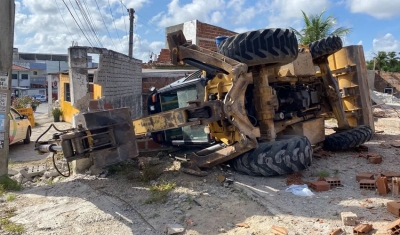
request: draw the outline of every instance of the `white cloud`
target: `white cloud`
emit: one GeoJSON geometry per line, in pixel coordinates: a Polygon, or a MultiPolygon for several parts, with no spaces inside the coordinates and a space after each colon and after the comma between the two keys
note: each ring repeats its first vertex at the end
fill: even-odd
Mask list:
{"type": "MultiPolygon", "coordinates": [[[[53,53],[61,53],[66,54],[73,41],[77,42],[81,46],[91,46],[82,33],[62,1],[46,0],[16,0],[15,29],[14,47],[16,47],[22,52],[53,53]],[[58,6],[62,13],[65,23],[60,15],[58,6]],[[68,25],[69,31],[65,25],[68,25]]],[[[125,27],[129,27],[129,22],[126,9],[121,7],[120,0],[109,0],[115,20],[115,24],[117,28],[120,39],[116,35],[113,21],[108,3],[108,0],[97,0],[101,13],[100,15],[97,6],[94,2],[85,1],[80,1],[84,9],[88,8],[91,13],[91,18],[95,28],[99,34],[99,38],[105,48],[127,54],[128,52],[128,39],[125,27]],[[101,15],[103,17],[112,38],[110,38],[104,24],[101,15]],[[87,6],[83,4],[87,2],[87,6]]],[[[134,33],[134,44],[133,51],[134,57],[142,60],[147,61],[149,57],[149,51],[158,54],[165,43],[160,41],[149,42],[134,33]]],[[[127,7],[132,7],[138,10],[150,1],[148,0],[139,0],[135,1],[123,0],[127,7]]],[[[65,1],[74,15],[77,21],[80,22],[69,2],[65,1]]],[[[86,32],[89,38],[93,43],[95,40],[93,34],[86,32]]],[[[76,10],[81,18],[78,7],[74,4],[76,10]]],[[[84,31],[86,29],[81,25],[84,31]]]]}
{"type": "Polygon", "coordinates": [[[211,22],[212,24],[216,24],[220,23],[224,16],[224,14],[222,12],[218,11],[214,12],[211,15],[211,22]]]}
{"type": "Polygon", "coordinates": [[[257,9],[261,9],[267,13],[267,20],[266,24],[268,28],[273,28],[277,27],[282,28],[292,27],[297,29],[301,27],[302,21],[302,10],[307,14],[315,14],[320,13],[325,10],[331,6],[330,0],[321,0],[317,1],[313,0],[300,0],[296,1],[288,0],[262,0],[257,5],[257,9]]]}
{"type": "Polygon", "coordinates": [[[400,51],[400,41],[393,36],[392,34],[388,33],[382,37],[378,38],[374,38],[372,42],[373,46],[372,50],[373,50],[374,53],[377,53],[379,51],[391,52],[392,51],[400,51]]]}
{"type": "Polygon", "coordinates": [[[158,24],[161,27],[166,27],[197,19],[197,20],[208,23],[211,23],[213,13],[217,11],[217,9],[224,9],[225,5],[224,0],[194,0],[190,3],[181,6],[179,0],[172,0],[168,5],[168,12],[161,14],[160,20],[158,24]]]}
{"type": "Polygon", "coordinates": [[[250,29],[246,27],[238,27],[240,28],[236,28],[232,31],[239,33],[242,33],[254,30],[256,29],[250,29]]]}
{"type": "Polygon", "coordinates": [[[400,15],[400,1],[396,0],[378,0],[380,1],[374,0],[347,0],[347,3],[352,13],[365,13],[379,19],[385,19],[394,17],[400,15]]]}
{"type": "Polygon", "coordinates": [[[363,43],[363,41],[361,40],[356,44],[358,45],[362,45],[363,43]]]}

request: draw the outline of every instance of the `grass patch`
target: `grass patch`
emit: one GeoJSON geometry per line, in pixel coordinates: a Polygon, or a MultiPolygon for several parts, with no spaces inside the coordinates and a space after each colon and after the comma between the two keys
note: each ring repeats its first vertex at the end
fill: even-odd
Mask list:
{"type": "Polygon", "coordinates": [[[320,178],[325,178],[330,176],[330,173],[326,171],[319,171],[318,173],[317,171],[317,176],[320,178]]]}
{"type": "Polygon", "coordinates": [[[162,175],[163,170],[161,166],[152,166],[144,165],[140,173],[140,180],[144,182],[150,182],[151,180],[155,180],[160,177],[161,173],[162,175]]]}
{"type": "Polygon", "coordinates": [[[15,181],[11,179],[7,176],[3,176],[1,177],[0,178],[0,195],[2,195],[6,193],[8,191],[18,191],[22,189],[22,186],[18,183],[15,181]]]}
{"type": "Polygon", "coordinates": [[[16,199],[16,195],[11,193],[6,196],[6,201],[9,202],[14,201],[16,199]]]}
{"type": "Polygon", "coordinates": [[[161,182],[161,183],[154,185],[150,187],[150,195],[148,199],[144,202],[147,204],[162,202],[162,203],[166,202],[166,201],[168,197],[168,193],[176,187],[176,183],[174,182],[161,182]]]}
{"type": "Polygon", "coordinates": [[[15,212],[16,212],[16,208],[14,207],[9,207],[11,208],[7,208],[3,211],[5,214],[5,216],[1,218],[0,219],[0,230],[3,230],[9,233],[16,234],[22,234],[24,231],[24,226],[22,225],[11,222],[9,219],[10,218],[16,215],[15,212]]]}
{"type": "Polygon", "coordinates": [[[18,224],[11,222],[7,217],[5,218],[1,218],[0,221],[0,228],[7,232],[13,233],[16,234],[22,234],[24,231],[24,226],[19,224],[18,224]]]}

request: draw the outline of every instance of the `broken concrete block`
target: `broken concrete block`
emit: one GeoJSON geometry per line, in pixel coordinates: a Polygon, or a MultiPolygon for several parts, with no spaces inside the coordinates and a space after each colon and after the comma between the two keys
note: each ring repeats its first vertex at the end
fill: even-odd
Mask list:
{"type": "Polygon", "coordinates": [[[387,179],[386,177],[380,177],[376,180],[377,190],[378,188],[378,193],[381,195],[387,195],[389,193],[389,189],[387,179]]]}
{"type": "Polygon", "coordinates": [[[12,169],[8,169],[8,174],[9,176],[13,176],[18,174],[20,173],[16,170],[12,169]]]}
{"type": "Polygon", "coordinates": [[[342,223],[346,226],[354,226],[356,225],[357,215],[355,213],[351,212],[341,212],[341,217],[342,223]]]}
{"type": "Polygon", "coordinates": [[[38,166],[34,166],[28,167],[28,169],[26,170],[24,169],[20,171],[21,174],[25,176],[21,171],[25,171],[27,176],[29,176],[26,178],[29,178],[37,176],[42,175],[47,169],[46,165],[40,165],[38,166]]]}
{"type": "Polygon", "coordinates": [[[392,201],[387,203],[387,210],[394,215],[398,217],[400,217],[400,201],[392,201]]]}
{"type": "Polygon", "coordinates": [[[31,178],[28,173],[25,169],[21,169],[20,172],[20,173],[26,180],[31,181],[32,180],[32,176],[31,178]]]}
{"type": "Polygon", "coordinates": [[[356,235],[367,235],[373,228],[374,227],[370,224],[363,223],[359,224],[355,227],[353,229],[353,234],[356,235]]]}
{"type": "Polygon", "coordinates": [[[324,181],[314,181],[316,182],[311,182],[311,188],[318,192],[322,191],[326,191],[330,190],[330,184],[324,181]]]}
{"type": "Polygon", "coordinates": [[[165,233],[169,235],[174,234],[178,234],[184,232],[185,228],[182,225],[178,224],[166,224],[165,231],[165,233]]]}
{"type": "Polygon", "coordinates": [[[59,176],[60,174],[55,170],[51,171],[48,171],[44,172],[44,176],[47,178],[59,176]]]}
{"type": "Polygon", "coordinates": [[[361,181],[362,179],[366,179],[373,180],[374,178],[374,174],[370,173],[364,173],[366,172],[357,174],[356,179],[357,182],[361,181]]]}
{"type": "Polygon", "coordinates": [[[287,235],[288,233],[288,229],[286,229],[286,228],[273,225],[274,226],[272,226],[270,231],[275,235],[287,235]]]}

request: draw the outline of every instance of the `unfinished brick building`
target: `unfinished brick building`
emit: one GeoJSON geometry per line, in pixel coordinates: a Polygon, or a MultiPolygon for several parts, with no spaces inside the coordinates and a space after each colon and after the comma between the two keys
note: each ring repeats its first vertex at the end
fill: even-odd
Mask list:
{"type": "MultiPolygon", "coordinates": [[[[232,36],[238,33],[228,30],[224,29],[223,28],[204,23],[197,20],[191,20],[193,21],[186,22],[178,25],[172,26],[166,28],[166,35],[169,33],[174,32],[178,30],[182,30],[187,40],[192,42],[194,44],[199,46],[213,51],[217,51],[215,40],[216,37],[221,36],[232,36]]],[[[157,59],[157,63],[170,63],[170,54],[169,49],[162,49],[157,59]]],[[[166,40],[166,48],[168,48],[168,44],[166,40]]]]}

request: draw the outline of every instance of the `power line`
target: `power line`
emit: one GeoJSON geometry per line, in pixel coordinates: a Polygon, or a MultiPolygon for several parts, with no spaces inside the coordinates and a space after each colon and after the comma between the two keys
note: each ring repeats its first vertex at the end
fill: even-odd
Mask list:
{"type": "Polygon", "coordinates": [[[85,37],[91,46],[93,47],[92,43],[90,41],[83,31],[82,29],[75,18],[68,6],[65,1],[66,0],[62,0],[65,5],[73,18],[75,22],[81,31],[82,33],[85,37]]]}
{"type": "Polygon", "coordinates": [[[147,20],[146,25],[147,23],[146,28],[147,26],[150,30],[151,29],[160,34],[163,34],[159,31],[160,29],[160,28],[152,23],[150,23],[152,22],[141,15],[136,12],[135,12],[136,14],[145,20],[147,20]],[[149,27],[149,24],[153,26],[153,28],[149,27]]]}
{"type": "MultiPolygon", "coordinates": [[[[128,30],[127,29],[125,17],[124,13],[123,14],[122,12],[122,16],[124,20],[125,30],[126,30],[126,34],[128,37],[128,30]]],[[[124,12],[124,8],[123,9],[124,5],[126,9],[125,13],[127,14],[128,17],[127,11],[128,13],[128,10],[125,5],[123,4],[122,0],[120,0],[122,11],[123,12],[124,12]]]]}
{"type": "MultiPolygon", "coordinates": [[[[95,23],[95,22],[92,17],[88,6],[86,0],[83,0],[84,4],[86,7],[87,12],[89,17],[91,20],[93,28],[95,32],[97,38],[99,39],[99,35],[98,31],[95,26],[96,26],[95,23]]],[[[100,39],[99,41],[101,46],[103,47],[103,45],[100,39]]]]}
{"type": "MultiPolygon", "coordinates": [[[[72,40],[73,41],[75,40],[73,39],[71,31],[70,32],[69,28],[66,23],[64,19],[63,14],[62,14],[58,4],[57,0],[55,0],[58,10],[63,21],[67,29],[72,40]]],[[[79,34],[78,35],[79,37],[79,34]]]]}
{"type": "Polygon", "coordinates": [[[111,5],[110,6],[110,1],[108,0],[108,3],[110,11],[113,21],[115,30],[117,34],[118,38],[120,42],[121,48],[122,51],[123,49],[122,42],[119,36],[117,28],[115,22],[112,12],[111,5]]]}
{"type": "Polygon", "coordinates": [[[111,40],[114,47],[115,48],[116,48],[115,44],[111,36],[107,26],[103,17],[99,6],[97,0],[95,0],[95,2],[99,11],[101,17],[104,25],[111,40]]]}
{"type": "Polygon", "coordinates": [[[79,9],[84,20],[89,29],[90,32],[90,29],[92,34],[93,32],[94,38],[94,39],[98,45],[102,46],[102,45],[99,39],[87,14],[83,7],[81,2],[77,0],[75,0],[76,4],[77,4],[78,8],[79,9]]]}
{"type": "Polygon", "coordinates": [[[84,28],[85,33],[86,31],[87,37],[88,38],[90,38],[90,41],[92,46],[92,48],[95,43],[93,43],[93,39],[90,36],[87,29],[83,23],[82,22],[82,21],[79,16],[71,0],[69,0],[70,3],[73,10],[74,10],[75,14],[79,21],[82,26],[82,28],[84,28]]]}

